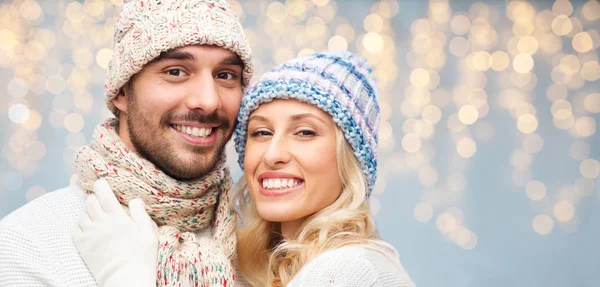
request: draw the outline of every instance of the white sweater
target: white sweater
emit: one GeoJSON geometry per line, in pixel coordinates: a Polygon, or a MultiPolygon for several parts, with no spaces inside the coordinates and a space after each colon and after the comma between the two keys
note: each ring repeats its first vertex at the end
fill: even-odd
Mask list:
{"type": "Polygon", "coordinates": [[[305,265],[286,287],[311,287],[315,286],[324,287],[397,287],[414,287],[415,285],[399,262],[396,252],[392,246],[385,248],[378,248],[378,251],[359,246],[346,246],[340,248],[329,250],[319,255],[305,265]]]}
{"type": "MultiPolygon", "coordinates": [[[[72,234],[78,223],[80,215],[85,210],[85,193],[78,185],[72,185],[66,188],[51,192],[29,203],[10,214],[0,221],[0,286],[4,287],[21,286],[33,287],[52,286],[70,287],[89,286],[97,286],[95,280],[80,256],[72,240],[72,234]]],[[[245,281],[237,274],[235,286],[246,286],[245,281]]],[[[210,236],[210,229],[199,231],[198,236],[210,236]]]]}

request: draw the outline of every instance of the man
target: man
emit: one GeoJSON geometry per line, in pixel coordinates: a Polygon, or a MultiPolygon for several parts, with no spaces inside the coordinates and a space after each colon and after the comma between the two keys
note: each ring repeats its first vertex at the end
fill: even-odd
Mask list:
{"type": "MultiPolygon", "coordinates": [[[[125,256],[115,255],[113,266],[102,266],[105,276],[95,281],[73,243],[72,234],[77,230],[79,219],[95,215],[86,212],[86,193],[94,193],[99,185],[108,183],[123,206],[130,206],[132,212],[144,208],[158,225],[159,243],[158,261],[152,264],[159,269],[155,278],[150,278],[149,285],[174,285],[231,286],[235,277],[231,263],[235,258],[235,217],[229,201],[230,175],[225,163],[224,147],[232,134],[243,91],[252,75],[251,53],[240,24],[225,0],[133,0],[124,2],[115,28],[113,57],[109,66],[105,87],[106,103],[115,116],[97,126],[91,143],[78,152],[74,166],[78,179],[77,184],[52,192],[33,201],[4,218],[0,223],[0,286],[110,286],[114,281],[113,267],[122,264],[134,264],[125,256]],[[135,198],[141,198],[143,202],[128,204],[135,198]]],[[[104,254],[92,244],[80,248],[81,252],[104,254]]],[[[115,227],[127,232],[127,224],[115,221],[115,227]]]]}

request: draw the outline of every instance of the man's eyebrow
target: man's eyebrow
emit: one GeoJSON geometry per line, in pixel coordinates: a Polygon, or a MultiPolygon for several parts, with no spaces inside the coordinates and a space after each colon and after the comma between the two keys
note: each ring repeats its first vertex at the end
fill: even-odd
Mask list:
{"type": "Polygon", "coordinates": [[[244,67],[244,63],[238,55],[233,55],[223,59],[220,63],[220,64],[225,65],[237,65],[242,67],[242,68],[244,67]]]}
{"type": "Polygon", "coordinates": [[[169,60],[177,60],[190,61],[194,61],[195,59],[194,55],[188,52],[176,50],[172,50],[161,53],[158,57],[157,57],[148,63],[151,64],[162,61],[169,60]]]}

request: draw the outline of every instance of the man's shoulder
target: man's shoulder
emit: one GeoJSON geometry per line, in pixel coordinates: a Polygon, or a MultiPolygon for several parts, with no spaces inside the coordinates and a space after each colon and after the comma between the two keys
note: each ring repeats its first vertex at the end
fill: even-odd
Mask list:
{"type": "Polygon", "coordinates": [[[46,229],[54,229],[58,226],[67,226],[75,223],[85,206],[85,199],[84,192],[76,185],[72,185],[67,187],[53,191],[41,196],[19,208],[0,220],[0,234],[5,230],[9,229],[27,231],[42,231],[46,229]]]}

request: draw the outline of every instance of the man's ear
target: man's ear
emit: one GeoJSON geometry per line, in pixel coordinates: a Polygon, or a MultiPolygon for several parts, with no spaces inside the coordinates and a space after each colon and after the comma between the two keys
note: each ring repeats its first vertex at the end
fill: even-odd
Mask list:
{"type": "Polygon", "coordinates": [[[127,83],[126,85],[122,87],[116,97],[112,99],[112,101],[115,106],[120,112],[121,113],[127,113],[127,98],[126,100],[127,92],[127,83]]]}

